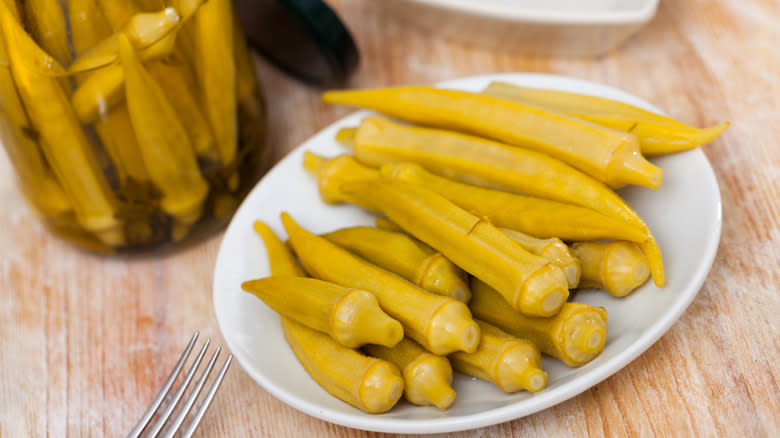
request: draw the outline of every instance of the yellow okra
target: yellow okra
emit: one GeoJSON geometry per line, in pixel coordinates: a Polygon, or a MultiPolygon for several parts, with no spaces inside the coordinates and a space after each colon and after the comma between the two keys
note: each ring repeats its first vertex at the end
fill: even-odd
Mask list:
{"type": "Polygon", "coordinates": [[[120,221],[115,217],[117,201],[98,165],[97,161],[66,96],[56,77],[64,71],[54,59],[43,51],[26,33],[7,8],[2,8],[0,21],[13,77],[33,127],[40,134],[40,143],[47,161],[73,206],[79,224],[110,246],[122,245],[123,240],[120,221]]]}
{"type": "Polygon", "coordinates": [[[164,91],[184,126],[185,126],[192,145],[197,156],[212,161],[219,160],[214,139],[209,123],[201,109],[200,105],[191,91],[195,87],[189,87],[182,69],[190,67],[180,64],[176,65],[163,61],[159,61],[149,64],[149,71],[164,91]]]}
{"type": "Polygon", "coordinates": [[[452,367],[456,370],[493,383],[503,391],[510,393],[526,390],[532,392],[538,392],[546,386],[547,375],[541,368],[541,355],[539,349],[532,343],[526,340],[515,337],[486,322],[477,320],[482,334],[479,346],[473,353],[456,352],[449,356],[452,367]]]}
{"type": "Polygon", "coordinates": [[[305,277],[306,274],[301,267],[290,250],[278,237],[268,225],[259,220],[254,222],[254,229],[263,240],[266,250],[270,267],[270,272],[272,276],[294,276],[305,277]]]}
{"type": "Polygon", "coordinates": [[[497,98],[556,111],[587,120],[614,129],[634,134],[638,138],[642,154],[648,156],[678,152],[696,147],[708,143],[716,138],[728,128],[729,123],[725,122],[709,128],[700,129],[689,126],[672,119],[617,101],[600,97],[555,90],[528,88],[500,82],[493,82],[481,93],[497,98]]]}
{"type": "MultiPolygon", "coordinates": [[[[114,63],[100,68],[89,75],[74,92],[71,100],[73,107],[80,121],[84,123],[89,123],[104,115],[114,106],[124,99],[124,88],[125,80],[124,69],[120,63],[114,63]]],[[[138,55],[141,61],[149,61],[162,58],[170,54],[174,47],[176,34],[172,32],[145,49],[141,50],[138,55]]]]}
{"type": "Polygon", "coordinates": [[[476,317],[490,323],[515,336],[530,340],[543,352],[558,358],[568,365],[574,367],[586,364],[598,355],[604,349],[608,327],[606,309],[581,303],[567,302],[556,316],[545,318],[532,318],[524,316],[512,308],[500,294],[479,279],[472,279],[471,286],[474,293],[470,306],[476,317]]]}
{"type": "MultiPolygon", "coordinates": [[[[216,141],[218,153],[223,166],[231,166],[236,158],[237,148],[237,117],[236,72],[234,53],[232,0],[210,0],[199,7],[193,18],[196,43],[196,73],[199,83],[204,108],[216,141]]],[[[229,185],[231,190],[236,189],[238,183],[237,174],[230,179],[229,185]]]]}
{"type": "Polygon", "coordinates": [[[518,244],[531,253],[544,258],[561,267],[566,275],[569,289],[575,288],[579,284],[581,271],[579,260],[573,256],[571,251],[567,245],[558,238],[539,239],[517,231],[503,228],[501,231],[518,244]]]}
{"type": "MultiPolygon", "coordinates": [[[[118,34],[124,33],[137,51],[150,47],[175,31],[180,22],[181,18],[174,8],[166,8],[156,12],[136,13],[130,16],[126,23],[118,30],[102,35],[100,39],[89,45],[90,50],[85,51],[77,49],[78,56],[70,66],[70,72],[83,72],[105,66],[114,62],[118,59],[118,34]]],[[[96,16],[100,13],[100,9],[93,9],[88,12],[96,16]]],[[[74,34],[74,46],[76,43],[76,34],[74,34]]],[[[77,0],[77,2],[84,2],[90,0],[77,0]]],[[[103,16],[99,14],[99,18],[105,20],[103,16]]],[[[106,20],[104,24],[110,28],[106,20]]]]}
{"type": "MultiPolygon", "coordinates": [[[[105,112],[104,116],[94,121],[94,128],[114,165],[117,171],[121,186],[125,186],[129,177],[138,182],[147,181],[148,177],[125,102],[121,102],[105,112]]],[[[70,24],[73,45],[77,56],[89,51],[102,40],[112,34],[111,28],[102,13],[93,0],[73,0],[68,3],[70,24]]],[[[76,75],[77,82],[81,83],[89,74],[76,75]]]]}
{"type": "Polygon", "coordinates": [[[457,350],[471,351],[475,349],[479,339],[479,330],[465,304],[457,300],[432,294],[421,289],[393,274],[378,267],[324,239],[301,228],[288,214],[282,213],[282,221],[289,236],[289,242],[306,270],[312,276],[344,286],[367,290],[376,296],[383,310],[403,325],[406,336],[413,339],[435,354],[446,354],[457,350]]]}
{"type": "Polygon", "coordinates": [[[583,120],[470,92],[423,87],[404,87],[373,90],[358,90],[330,91],[323,94],[324,102],[358,106],[371,109],[405,121],[445,129],[450,129],[481,136],[515,146],[531,149],[548,154],[561,160],[612,187],[633,184],[656,188],[660,187],[664,172],[641,156],[637,139],[634,135],[614,130],[583,120]]]}
{"type": "Polygon", "coordinates": [[[114,31],[118,31],[130,20],[132,16],[140,11],[135,2],[135,0],[100,0],[99,5],[104,15],[108,21],[111,27],[114,31]]]}
{"type": "Polygon", "coordinates": [[[531,254],[485,220],[458,207],[438,194],[418,186],[392,181],[365,181],[344,183],[342,190],[370,204],[410,234],[436,249],[462,269],[492,285],[517,309],[527,315],[540,316],[551,316],[557,312],[568,296],[567,278],[562,269],[543,258],[531,254]]]}
{"type": "MultiPolygon", "coordinates": [[[[38,144],[26,133],[32,130],[31,124],[17,90],[9,65],[9,61],[1,31],[0,34],[0,85],[1,107],[4,114],[2,128],[5,133],[3,145],[12,164],[19,175],[22,189],[35,206],[46,217],[55,217],[72,210],[70,202],[51,170],[47,167],[38,144]]],[[[9,13],[15,17],[11,11],[5,11],[9,13]]]]}
{"type": "Polygon", "coordinates": [[[591,209],[571,204],[480,187],[462,183],[430,173],[418,164],[404,162],[384,164],[380,170],[383,177],[410,183],[425,187],[441,195],[462,208],[488,218],[495,226],[519,231],[540,238],[551,238],[555,237],[570,241],[608,239],[621,239],[642,242],[647,237],[641,228],[599,213],[591,209]]]}
{"type": "Polygon", "coordinates": [[[322,280],[292,276],[272,276],[242,283],[242,288],[258,297],[273,310],[306,326],[329,335],[340,344],[349,348],[356,348],[368,343],[393,347],[403,338],[403,328],[399,322],[389,317],[380,307],[375,296],[366,291],[339,286],[322,280]]]}
{"type": "Polygon", "coordinates": [[[307,172],[316,178],[319,192],[322,200],[326,203],[331,204],[343,202],[352,203],[371,210],[371,206],[341,191],[341,186],[344,182],[377,179],[381,176],[378,171],[360,164],[352,157],[348,155],[341,155],[331,159],[324,158],[306,150],[304,154],[304,161],[303,165],[307,172]]]}
{"type": "Polygon", "coordinates": [[[623,241],[613,241],[609,242],[579,242],[572,245],[571,250],[582,266],[582,280],[579,287],[586,287],[603,288],[613,295],[619,297],[626,296],[646,281],[649,273],[646,256],[631,242],[623,241]]]}
{"type": "Polygon", "coordinates": [[[354,140],[354,153],[359,161],[372,166],[380,166],[388,162],[407,161],[419,164],[434,173],[466,183],[544,198],[585,207],[642,229],[646,238],[639,246],[648,258],[652,276],[657,286],[662,287],[664,283],[663,263],[660,249],[651,232],[640,216],[622,199],[606,186],[560,161],[546,155],[466,135],[433,129],[403,126],[378,117],[367,117],[361,123],[354,140]]]}
{"type": "Polygon", "coordinates": [[[403,278],[424,289],[437,294],[450,297],[467,303],[470,296],[466,273],[441,254],[423,243],[405,234],[386,231],[366,226],[340,229],[323,235],[328,240],[403,278]]]}
{"type": "Polygon", "coordinates": [[[354,350],[342,346],[327,335],[300,324],[283,316],[281,321],[284,334],[299,361],[318,384],[331,394],[355,407],[373,415],[389,411],[397,402],[403,393],[403,379],[397,367],[384,360],[368,357],[354,350]]]}
{"type": "Polygon", "coordinates": [[[65,17],[58,0],[24,0],[25,16],[25,21],[28,25],[31,34],[41,47],[62,65],[68,65],[72,58],[68,43],[68,36],[66,26],[65,17]]]}
{"type": "Polygon", "coordinates": [[[423,406],[436,406],[442,410],[447,409],[455,399],[456,394],[451,386],[453,375],[452,367],[446,357],[435,355],[429,352],[413,340],[405,338],[392,348],[378,345],[367,345],[362,348],[371,356],[385,360],[397,366],[401,372],[404,379],[404,394],[406,399],[413,404],[423,406]]]}
{"type": "Polygon", "coordinates": [[[120,58],[126,80],[125,88],[127,105],[138,142],[150,179],[162,193],[161,209],[175,218],[179,224],[186,227],[197,221],[201,215],[203,204],[209,189],[201,174],[186,131],[164,92],[142,65],[137,57],[131,44],[123,34],[119,36],[120,58]]]}

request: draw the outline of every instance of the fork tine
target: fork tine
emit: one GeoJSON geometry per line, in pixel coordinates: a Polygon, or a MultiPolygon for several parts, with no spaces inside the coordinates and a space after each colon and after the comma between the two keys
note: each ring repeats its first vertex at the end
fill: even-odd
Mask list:
{"type": "Polygon", "coordinates": [[[194,404],[204,385],[207,378],[211,372],[221,351],[221,346],[218,346],[215,352],[203,371],[201,375],[177,415],[171,423],[170,427],[166,431],[163,436],[163,438],[172,438],[179,428],[194,404]]]}
{"type": "Polygon", "coordinates": [[[199,335],[199,331],[196,331],[179,359],[157,395],[145,413],[144,413],[135,426],[127,436],[129,438],[137,438],[147,426],[154,413],[159,407],[163,400],[167,395],[176,379],[180,373],[199,335]]]}
{"type": "Polygon", "coordinates": [[[200,407],[194,415],[193,419],[181,435],[181,438],[190,438],[198,426],[216,393],[232,361],[233,355],[231,354],[226,359],[218,374],[208,392],[204,398],[200,407]]]}
{"type": "Polygon", "coordinates": [[[211,341],[207,339],[184,378],[180,385],[160,415],[156,423],[154,423],[147,436],[150,437],[156,437],[175,408],[189,384],[197,369],[200,364],[211,341]]]}

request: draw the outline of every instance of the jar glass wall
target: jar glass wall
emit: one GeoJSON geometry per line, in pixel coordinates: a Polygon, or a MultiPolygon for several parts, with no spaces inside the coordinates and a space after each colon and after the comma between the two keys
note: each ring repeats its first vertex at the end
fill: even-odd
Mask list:
{"type": "Polygon", "coordinates": [[[265,146],[265,114],[252,60],[231,0],[40,0],[20,2],[4,0],[0,4],[0,138],[17,175],[20,189],[39,216],[55,233],[88,248],[105,252],[121,252],[171,247],[193,241],[223,226],[259,177],[265,146]]]}

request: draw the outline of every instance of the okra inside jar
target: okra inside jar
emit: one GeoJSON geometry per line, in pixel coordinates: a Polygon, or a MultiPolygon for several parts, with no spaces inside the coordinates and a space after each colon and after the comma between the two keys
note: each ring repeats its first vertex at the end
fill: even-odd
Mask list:
{"type": "Polygon", "coordinates": [[[0,2],[0,87],[3,108],[1,136],[26,198],[55,232],[86,247],[107,252],[152,248],[194,239],[224,225],[259,176],[264,148],[264,109],[251,57],[231,0],[166,0],[164,7],[160,0],[40,0],[33,2],[0,2]]]}

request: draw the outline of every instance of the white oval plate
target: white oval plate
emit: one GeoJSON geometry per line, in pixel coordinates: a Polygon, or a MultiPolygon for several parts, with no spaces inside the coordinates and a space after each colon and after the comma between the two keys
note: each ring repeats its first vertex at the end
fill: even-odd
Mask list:
{"type": "MultiPolygon", "coordinates": [[[[366,414],[331,396],[315,383],[303,369],[286,343],[276,314],[255,297],[242,291],[240,284],[244,281],[269,275],[269,265],[262,241],[253,230],[253,221],[259,219],[269,224],[283,239],[286,235],[279,219],[281,211],[287,211],[303,226],[317,234],[342,227],[372,224],[375,217],[351,205],[329,206],[321,202],[314,180],[302,169],[302,153],[306,150],[333,157],[346,151],[334,141],[334,134],[342,127],[355,126],[370,112],[362,111],[345,118],[322,130],[278,163],[253,189],[236,213],[225,234],[217,259],[214,277],[213,296],[217,320],[226,342],[240,364],[253,379],[276,397],[304,413],[337,424],[366,430],[397,433],[435,433],[478,428],[519,418],[552,406],[577,395],[605,379],[629,363],[659,339],[680,316],[697,294],[710,268],[718,246],[721,227],[721,205],[718,187],[713,171],[703,152],[695,150],[654,159],[665,171],[663,187],[656,191],[638,187],[625,188],[619,192],[644,218],[655,233],[665,257],[667,286],[659,290],[649,281],[627,298],[616,299],[601,291],[577,292],[576,300],[608,308],[609,331],[604,352],[590,363],[580,368],[569,368],[553,358],[545,357],[542,364],[549,377],[547,388],[538,393],[506,394],[486,382],[457,373],[453,383],[458,398],[448,410],[415,406],[402,401],[388,413],[377,415],[366,414]]],[[[495,79],[526,86],[567,90],[620,100],[653,111],[660,111],[642,100],[610,87],[565,77],[533,74],[498,74],[478,76],[445,82],[440,87],[478,91],[495,79]]]]}

